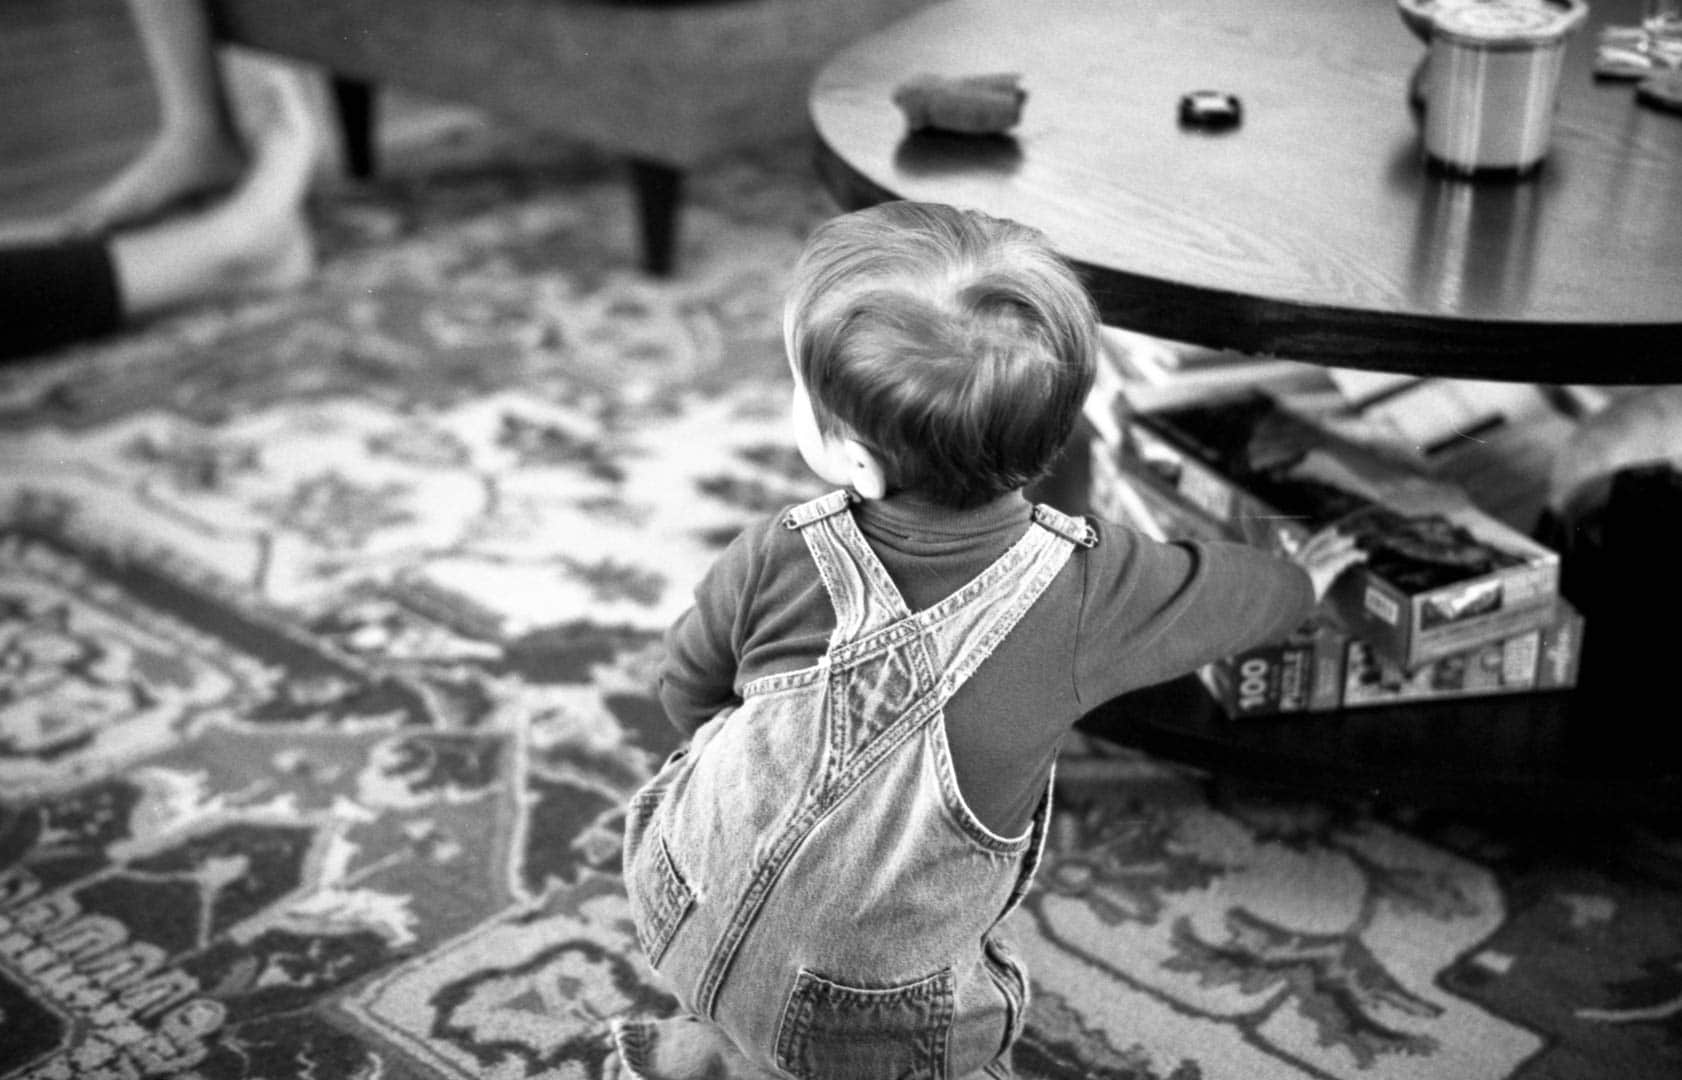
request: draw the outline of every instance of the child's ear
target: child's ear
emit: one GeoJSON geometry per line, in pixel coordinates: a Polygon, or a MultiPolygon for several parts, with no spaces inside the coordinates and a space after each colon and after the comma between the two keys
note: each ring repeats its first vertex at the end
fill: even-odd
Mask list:
{"type": "Polygon", "coordinates": [[[877,457],[855,439],[845,439],[843,445],[843,451],[845,455],[852,487],[861,498],[874,500],[881,499],[885,494],[885,473],[877,457]]]}

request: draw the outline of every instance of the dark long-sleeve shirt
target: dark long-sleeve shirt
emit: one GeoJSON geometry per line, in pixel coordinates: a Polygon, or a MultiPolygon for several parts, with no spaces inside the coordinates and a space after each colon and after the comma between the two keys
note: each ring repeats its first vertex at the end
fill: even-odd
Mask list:
{"type": "MultiPolygon", "coordinates": [[[[982,822],[1001,835],[1017,835],[1031,819],[1062,738],[1085,712],[1119,694],[1180,676],[1250,645],[1282,637],[1309,615],[1314,599],[1308,575],[1293,564],[1239,543],[1161,544],[1119,524],[1089,517],[1100,539],[1092,549],[1076,548],[1070,560],[1006,639],[948,703],[947,732],[960,791],[982,822]]],[[[689,734],[739,699],[740,688],[758,677],[810,667],[824,654],[837,620],[816,568],[799,533],[782,527],[780,514],[746,528],[728,547],[695,590],[695,604],[668,630],[660,697],[671,721],[689,734]]],[[[854,504],[855,520],[913,612],[936,604],[984,570],[1029,528],[1031,504],[1018,492],[976,509],[956,513],[903,497],[854,504]]]]}

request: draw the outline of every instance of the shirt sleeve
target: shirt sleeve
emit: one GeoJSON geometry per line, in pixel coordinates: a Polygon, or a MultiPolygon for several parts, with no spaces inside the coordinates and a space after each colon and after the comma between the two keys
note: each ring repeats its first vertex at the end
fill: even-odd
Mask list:
{"type": "Polygon", "coordinates": [[[1208,663],[1251,646],[1282,638],[1311,615],[1315,600],[1309,575],[1293,562],[1242,543],[1195,541],[1161,543],[1120,525],[1099,520],[1100,542],[1088,559],[1077,648],[1077,696],[1093,705],[1123,693],[1185,675],[1208,663]]]}
{"type": "Polygon", "coordinates": [[[737,633],[755,574],[757,538],[762,530],[750,528],[739,534],[709,569],[694,591],[694,604],[675,621],[665,634],[665,654],[659,669],[659,699],[671,723],[689,736],[725,708],[739,703],[734,687],[739,661],[737,633]]]}

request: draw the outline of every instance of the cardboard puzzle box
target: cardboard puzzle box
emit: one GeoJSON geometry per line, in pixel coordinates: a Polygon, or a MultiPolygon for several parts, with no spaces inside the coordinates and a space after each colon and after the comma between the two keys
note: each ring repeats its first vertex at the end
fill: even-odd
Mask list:
{"type": "Polygon", "coordinates": [[[1563,600],[1547,625],[1484,643],[1468,651],[1442,657],[1410,671],[1380,657],[1364,642],[1337,625],[1335,621],[1317,617],[1283,642],[1257,647],[1208,666],[1199,675],[1229,717],[1243,718],[1565,689],[1576,686],[1585,620],[1563,600]]]}
{"type": "MultiPolygon", "coordinates": [[[[1325,607],[1284,641],[1265,644],[1205,667],[1199,675],[1228,716],[1242,718],[1570,688],[1576,684],[1581,655],[1584,619],[1562,599],[1544,609],[1546,624],[1482,643],[1465,652],[1447,655],[1410,671],[1378,655],[1367,643],[1350,633],[1333,611],[1325,607]]],[[[1094,444],[1092,451],[1091,509],[1100,515],[1141,528],[1159,538],[1230,539],[1211,519],[1167,492],[1122,469],[1113,448],[1094,444]]]]}
{"type": "Polygon", "coordinates": [[[1119,457],[1122,469],[1205,516],[1228,536],[1289,555],[1313,532],[1331,525],[1354,535],[1367,560],[1342,578],[1328,598],[1350,630],[1384,658],[1407,669],[1548,623],[1558,596],[1559,560],[1557,553],[1480,510],[1458,489],[1408,470],[1405,466],[1340,440],[1259,393],[1240,394],[1127,416],[1119,457]]]}

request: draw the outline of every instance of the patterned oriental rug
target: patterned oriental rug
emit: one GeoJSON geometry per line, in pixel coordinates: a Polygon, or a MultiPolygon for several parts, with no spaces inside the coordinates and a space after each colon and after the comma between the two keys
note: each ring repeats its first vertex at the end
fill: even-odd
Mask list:
{"type": "MultiPolygon", "coordinates": [[[[0,371],[0,1078],[595,1079],[619,1075],[604,1032],[612,1016],[672,1010],[636,952],[618,868],[621,804],[676,743],[649,691],[661,634],[714,554],[749,517],[816,491],[790,447],[778,322],[780,290],[805,230],[831,210],[794,145],[724,162],[693,179],[678,278],[656,283],[636,273],[630,200],[619,172],[575,147],[452,137],[373,187],[326,192],[313,207],[325,264],[302,294],[200,310],[104,343],[0,371]]],[[[1068,755],[1044,872],[1012,928],[1036,978],[1030,1025],[1015,1058],[1022,1078],[1161,1080],[1667,1079],[1682,1075],[1682,848],[1673,835],[1626,825],[1503,825],[1249,791],[1078,736],[1068,755]]]]}

